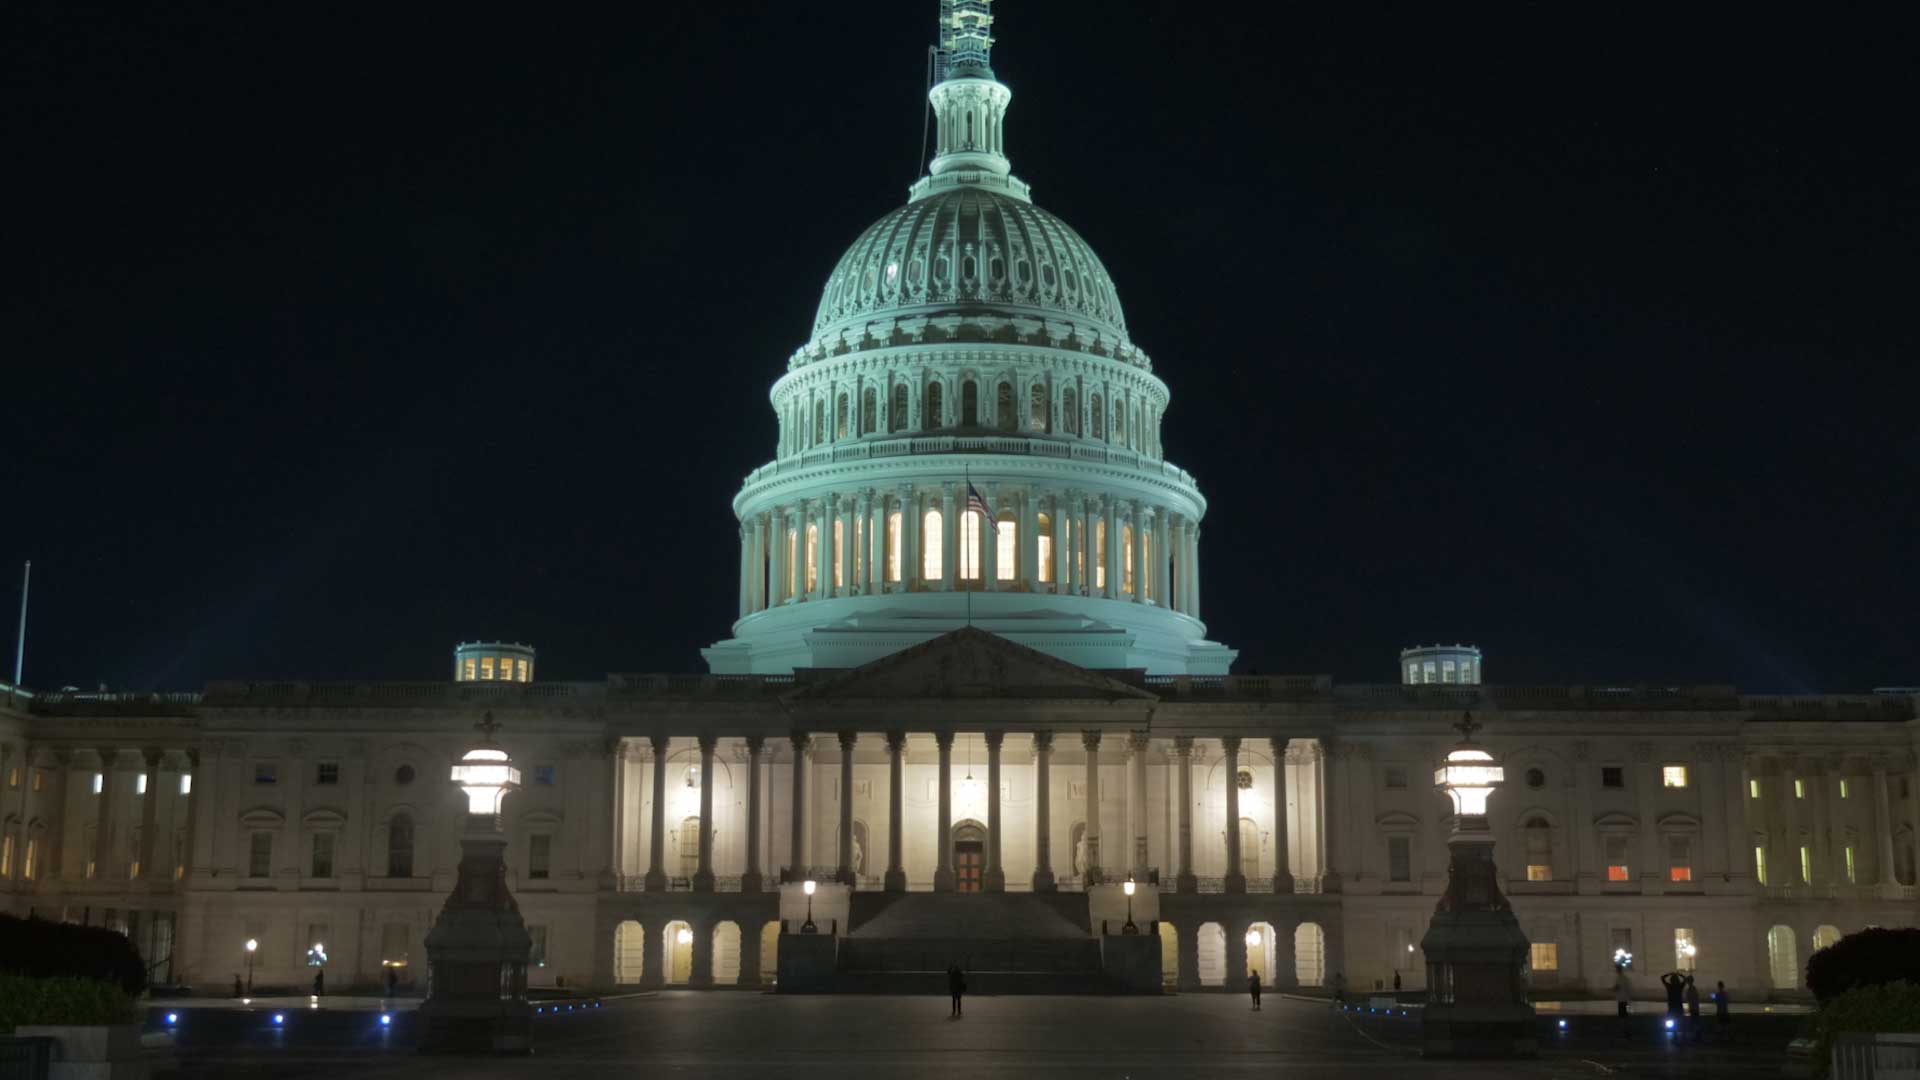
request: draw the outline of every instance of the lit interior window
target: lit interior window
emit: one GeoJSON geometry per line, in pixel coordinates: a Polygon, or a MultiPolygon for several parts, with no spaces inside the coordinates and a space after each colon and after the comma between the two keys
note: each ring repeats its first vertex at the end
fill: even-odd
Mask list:
{"type": "Polygon", "coordinates": [[[1551,865],[1529,864],[1527,868],[1527,880],[1531,882],[1549,882],[1553,880],[1551,865]]]}
{"type": "Polygon", "coordinates": [[[1455,662],[1451,660],[1443,660],[1441,666],[1441,681],[1445,684],[1451,684],[1456,682],[1456,675],[1455,662]]]}
{"type": "Polygon", "coordinates": [[[471,656],[464,659],[464,679],[467,681],[475,681],[477,672],[477,660],[471,656]]]}
{"type": "Polygon", "coordinates": [[[1811,866],[1810,847],[1806,845],[1799,846],[1800,878],[1802,884],[1810,883],[1811,877],[1811,866]]]}
{"type": "Polygon", "coordinates": [[[1850,781],[1842,777],[1839,782],[1839,786],[1840,798],[1845,799],[1850,798],[1850,781]]]}
{"type": "MultiPolygon", "coordinates": [[[[1093,532],[1095,547],[1092,557],[1094,561],[1092,578],[1095,589],[1104,589],[1107,583],[1106,568],[1108,540],[1107,525],[1104,519],[1096,522],[1093,532]]],[[[1085,570],[1083,565],[1081,580],[1086,580],[1085,570]]]]}
{"type": "Polygon", "coordinates": [[[1689,928],[1675,928],[1675,969],[1682,972],[1694,972],[1697,953],[1694,931],[1689,928]]]}
{"type": "Polygon", "coordinates": [[[1426,661],[1423,666],[1424,676],[1424,682],[1433,684],[1436,680],[1437,666],[1435,661],[1426,661]]]}
{"type": "Polygon", "coordinates": [[[886,581],[898,583],[901,579],[903,515],[896,510],[887,516],[886,555],[886,581]]]}
{"type": "Polygon", "coordinates": [[[981,516],[978,511],[966,511],[961,515],[957,571],[960,579],[971,581],[980,580],[981,538],[981,516]]]}
{"type": "Polygon", "coordinates": [[[481,680],[486,681],[490,681],[494,679],[495,665],[494,657],[488,656],[481,658],[481,680]]]}
{"type": "Polygon", "coordinates": [[[1768,883],[1766,851],[1764,845],[1757,845],[1754,849],[1756,875],[1759,882],[1763,885],[1768,883]]]}
{"type": "Polygon", "coordinates": [[[1804,780],[1796,778],[1793,783],[1794,799],[1805,799],[1805,784],[1804,780]]]}
{"type": "Polygon", "coordinates": [[[1037,516],[1036,538],[1037,544],[1038,582],[1051,584],[1054,580],[1053,557],[1053,531],[1051,515],[1041,514],[1037,516]]]}
{"type": "Polygon", "coordinates": [[[1120,591],[1124,594],[1132,594],[1135,590],[1134,543],[1134,531],[1131,525],[1122,525],[1120,531],[1121,547],[1121,571],[1120,591]]]}
{"type": "Polygon", "coordinates": [[[1761,798],[1761,783],[1759,779],[1754,778],[1749,780],[1749,790],[1750,798],[1755,799],[1761,798]]]}
{"type": "Polygon", "coordinates": [[[1009,582],[1016,580],[1018,568],[1018,524],[1011,520],[999,520],[997,524],[996,576],[998,581],[1009,582]]]}
{"type": "Polygon", "coordinates": [[[104,779],[102,773],[93,773],[91,783],[91,790],[93,794],[102,794],[104,779]]]}
{"type": "Polygon", "coordinates": [[[190,795],[192,791],[192,774],[181,774],[179,781],[179,794],[183,796],[190,795]]]}
{"type": "Polygon", "coordinates": [[[1530,945],[1530,968],[1535,971],[1557,971],[1558,967],[1557,956],[1557,943],[1543,942],[1535,942],[1530,945]]]}
{"type": "Polygon", "coordinates": [[[1669,788],[1684,788],[1688,786],[1688,774],[1687,767],[1683,765],[1665,765],[1662,770],[1663,786],[1669,788]]]}
{"type": "Polygon", "coordinates": [[[818,585],[817,575],[819,530],[817,523],[810,523],[806,526],[805,537],[805,554],[804,573],[805,591],[810,594],[816,590],[818,585]]]}
{"type": "Polygon", "coordinates": [[[1855,855],[1855,849],[1853,845],[1847,844],[1844,849],[1845,873],[1849,884],[1857,883],[1855,855]]]}
{"type": "Polygon", "coordinates": [[[143,772],[136,775],[136,794],[143,796],[147,793],[148,778],[146,773],[143,772]]]}
{"type": "Polygon", "coordinates": [[[530,674],[528,661],[524,658],[519,658],[515,660],[516,666],[516,680],[520,682],[528,682],[530,674]]]}
{"type": "Polygon", "coordinates": [[[832,584],[835,589],[845,588],[844,573],[845,559],[841,556],[847,550],[843,520],[835,519],[832,530],[833,556],[832,561],[832,584]]]}
{"type": "Polygon", "coordinates": [[[922,543],[922,579],[931,582],[942,580],[944,576],[943,543],[943,520],[940,510],[928,510],[923,518],[922,543]]]}

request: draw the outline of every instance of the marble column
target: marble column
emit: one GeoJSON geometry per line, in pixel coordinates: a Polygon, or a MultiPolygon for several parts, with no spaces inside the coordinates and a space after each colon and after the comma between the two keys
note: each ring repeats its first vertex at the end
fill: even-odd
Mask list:
{"type": "Polygon", "coordinates": [[[600,748],[602,762],[600,795],[605,801],[601,803],[602,811],[590,818],[589,845],[599,863],[598,876],[599,887],[604,890],[619,890],[625,886],[626,866],[624,855],[625,831],[624,800],[626,769],[626,753],[623,738],[613,737],[605,740],[600,748]]]}
{"type": "Polygon", "coordinates": [[[1006,880],[1002,857],[1002,823],[1001,756],[1004,739],[1004,732],[993,731],[985,733],[988,761],[988,841],[987,864],[983,878],[983,889],[988,892],[1005,892],[1006,880]]]}
{"type": "Polygon", "coordinates": [[[1336,741],[1329,736],[1319,739],[1320,790],[1321,800],[1319,827],[1322,842],[1321,893],[1340,893],[1344,887],[1339,865],[1342,852],[1338,834],[1346,816],[1339,800],[1344,796],[1344,786],[1340,780],[1335,754],[1338,748],[1336,741]]]}
{"type": "Polygon", "coordinates": [[[959,561],[959,533],[954,484],[946,484],[942,491],[942,561],[941,587],[943,591],[954,591],[959,561]]]}
{"type": "MultiPolygon", "coordinates": [[[[1815,883],[1826,887],[1845,882],[1844,865],[1836,868],[1835,863],[1844,861],[1834,856],[1833,851],[1836,845],[1831,834],[1831,807],[1828,800],[1829,787],[1834,781],[1834,770],[1818,757],[1804,759],[1800,767],[1808,778],[1811,801],[1811,815],[1813,820],[1811,861],[1815,883]]],[[[1839,846],[1844,847],[1844,837],[1840,837],[1839,846]]]]}
{"type": "Polygon", "coordinates": [[[937,862],[934,880],[935,892],[952,892],[955,888],[955,878],[952,866],[952,815],[951,754],[954,736],[951,731],[935,733],[938,750],[937,801],[937,862]]]}
{"type": "Polygon", "coordinates": [[[906,892],[907,880],[903,864],[904,824],[903,759],[908,739],[904,732],[890,731],[885,736],[889,762],[889,822],[888,863],[885,875],[884,886],[886,892],[906,892]]]}
{"type": "Polygon", "coordinates": [[[1720,748],[1723,771],[1724,822],[1728,852],[1728,884],[1743,892],[1755,876],[1751,831],[1747,816],[1749,801],[1749,777],[1746,770],[1746,754],[1738,743],[1729,743],[1720,748]]]}
{"type": "Polygon", "coordinates": [[[1132,599],[1134,603],[1145,604],[1149,601],[1151,572],[1149,552],[1151,523],[1148,509],[1137,499],[1132,505],[1133,521],[1133,541],[1134,587],[1132,599]]]}
{"type": "Polygon", "coordinates": [[[1110,498],[1105,500],[1104,515],[1106,540],[1104,565],[1105,585],[1099,594],[1108,599],[1126,599],[1123,593],[1124,581],[1121,573],[1122,557],[1121,551],[1123,539],[1120,526],[1120,503],[1118,499],[1110,498]]]}
{"type": "MultiPolygon", "coordinates": [[[[1246,882],[1242,866],[1239,787],[1238,781],[1240,738],[1229,736],[1221,740],[1224,757],[1226,808],[1226,872],[1223,891],[1229,894],[1243,894],[1246,890],[1246,882]]],[[[1232,955],[1233,933],[1228,934],[1229,955],[1232,955]]]]}
{"type": "Polygon", "coordinates": [[[1150,741],[1146,732],[1135,732],[1130,734],[1128,741],[1130,773],[1127,785],[1129,813],[1128,817],[1132,851],[1129,866],[1136,881],[1143,884],[1147,881],[1150,856],[1150,847],[1146,760],[1150,741]]]}
{"type": "Polygon", "coordinates": [[[1877,757],[1872,760],[1875,794],[1876,869],[1875,882],[1884,890],[1890,890],[1897,885],[1894,869],[1893,818],[1891,810],[1888,773],[1892,763],[1884,757],[1877,757]]]}
{"type": "Polygon", "coordinates": [[[750,589],[752,546],[752,534],[747,525],[742,523],[739,530],[740,542],[740,557],[738,590],[739,594],[738,617],[743,618],[752,612],[750,589]]]}
{"type": "Polygon", "coordinates": [[[856,554],[858,548],[857,523],[865,517],[863,509],[856,519],[856,505],[851,497],[842,496],[837,498],[837,516],[838,540],[834,557],[838,572],[833,595],[840,597],[856,595],[859,591],[856,578],[859,566],[856,554]]]}
{"type": "Polygon", "coordinates": [[[885,540],[885,496],[870,489],[863,493],[863,509],[867,522],[865,546],[866,559],[865,576],[866,593],[870,595],[877,595],[884,590],[886,549],[885,540]]]}
{"type": "Polygon", "coordinates": [[[901,580],[895,587],[899,592],[912,592],[914,582],[922,580],[924,563],[921,551],[921,535],[924,520],[918,501],[911,487],[903,485],[899,490],[899,498],[902,511],[903,531],[903,565],[901,569],[901,580]]]}
{"type": "MultiPolygon", "coordinates": [[[[1920,887],[1920,771],[1915,771],[1909,780],[1908,797],[1910,840],[1913,846],[1913,857],[1912,870],[1914,878],[1913,884],[1920,887]]],[[[1908,764],[1911,770],[1920,757],[1909,754],[1908,764]]]]}
{"type": "Polygon", "coordinates": [[[1082,889],[1104,882],[1100,864],[1099,748],[1102,736],[1100,731],[1084,731],[1082,736],[1086,757],[1085,793],[1087,806],[1084,835],[1085,864],[1082,869],[1082,889]]]}
{"type": "Polygon", "coordinates": [[[1290,808],[1288,800],[1288,772],[1287,757],[1290,741],[1287,737],[1270,737],[1273,764],[1274,838],[1274,860],[1273,889],[1275,894],[1285,895],[1295,892],[1295,883],[1290,864],[1290,808]]]}
{"type": "Polygon", "coordinates": [[[817,601],[827,599],[833,595],[833,527],[837,517],[838,495],[832,495],[820,500],[813,512],[817,522],[813,562],[815,578],[813,589],[809,590],[809,599],[817,601]]]}
{"type": "Polygon", "coordinates": [[[749,925],[743,924],[740,931],[740,944],[738,956],[738,973],[735,985],[746,987],[756,987],[762,984],[761,971],[762,961],[761,934],[749,930],[749,925]]]}
{"type": "Polygon", "coordinates": [[[1054,734],[1050,731],[1037,731],[1031,736],[1035,766],[1035,867],[1032,887],[1034,892],[1057,892],[1057,881],[1051,865],[1050,796],[1050,773],[1054,734]]]}
{"type": "Polygon", "coordinates": [[[807,734],[792,734],[789,739],[793,750],[791,826],[788,882],[800,882],[807,878],[806,841],[806,819],[807,755],[811,740],[807,734]]]}
{"type": "Polygon", "coordinates": [[[1098,497],[1088,496],[1082,501],[1083,517],[1081,524],[1083,531],[1079,588],[1080,596],[1095,597],[1106,595],[1104,589],[1112,584],[1105,577],[1105,565],[1104,554],[1101,550],[1101,529],[1104,516],[1101,501],[1098,497]]]}
{"type": "MultiPolygon", "coordinates": [[[[1193,872],[1192,849],[1193,832],[1192,815],[1192,759],[1194,740],[1189,736],[1178,736],[1174,738],[1175,758],[1175,773],[1173,789],[1177,815],[1177,864],[1175,884],[1176,891],[1183,894],[1197,893],[1197,878],[1193,872]]],[[[1182,930],[1183,936],[1189,935],[1190,931],[1182,930]]]]}
{"type": "Polygon", "coordinates": [[[163,752],[158,748],[147,748],[141,751],[145,767],[146,791],[141,806],[141,845],[138,853],[140,878],[165,883],[171,876],[162,865],[161,853],[169,850],[169,845],[162,844],[158,824],[158,810],[162,795],[161,781],[163,752]]]}
{"type": "Polygon", "coordinates": [[[998,515],[1000,511],[1000,503],[997,486],[990,484],[984,494],[990,510],[982,516],[980,532],[981,550],[979,562],[983,591],[998,591],[998,515]]]}
{"type": "Polygon", "coordinates": [[[1072,594],[1072,547],[1071,538],[1077,537],[1079,530],[1073,523],[1068,499],[1063,495],[1056,493],[1052,499],[1051,523],[1053,532],[1053,591],[1057,594],[1072,594]]]}
{"type": "Polygon", "coordinates": [[[1191,599],[1187,613],[1197,620],[1201,617],[1202,588],[1201,583],[1201,564],[1198,556],[1201,532],[1196,524],[1192,530],[1192,539],[1193,557],[1190,574],[1191,582],[1191,599]]]}
{"type": "Polygon", "coordinates": [[[836,881],[850,886],[857,885],[852,859],[853,837],[853,814],[852,807],[854,751],[858,738],[857,732],[844,731],[837,733],[841,756],[840,766],[838,839],[839,843],[836,866],[836,881]]]}
{"type": "Polygon", "coordinates": [[[715,781],[713,773],[714,754],[717,742],[713,735],[703,735],[698,738],[701,779],[699,802],[699,834],[697,846],[697,868],[693,883],[693,891],[709,893],[714,891],[715,879],[712,864],[712,851],[714,828],[713,808],[715,781]]]}
{"type": "Polygon", "coordinates": [[[1019,564],[1015,577],[1020,587],[1029,592],[1040,592],[1042,575],[1039,565],[1038,544],[1038,494],[1029,487],[1018,495],[1019,513],[1018,545],[1019,564]]]}
{"type": "Polygon", "coordinates": [[[753,524],[753,553],[750,560],[749,591],[751,612],[757,612],[768,608],[766,578],[769,535],[768,516],[764,514],[755,514],[753,524]]]}
{"type": "Polygon", "coordinates": [[[652,757],[652,795],[650,811],[649,850],[649,867],[645,875],[644,887],[647,892],[664,892],[668,886],[664,850],[665,846],[666,774],[671,739],[664,735],[653,735],[650,741],[652,757]]]}
{"type": "MultiPolygon", "coordinates": [[[[756,735],[746,738],[748,785],[745,868],[741,881],[741,892],[746,893],[761,892],[764,882],[761,853],[762,783],[761,770],[764,763],[764,737],[756,735]]],[[[757,943],[758,935],[751,932],[744,924],[741,929],[743,946],[742,973],[745,977],[744,945],[747,938],[752,937],[757,943]]],[[[758,973],[756,968],[754,978],[757,984],[758,973]]]]}
{"type": "MultiPolygon", "coordinates": [[[[114,851],[115,816],[118,812],[116,794],[119,753],[116,749],[105,748],[97,751],[101,761],[101,790],[96,799],[97,807],[95,846],[93,857],[95,865],[94,877],[98,879],[125,879],[125,865],[116,866],[114,851]]],[[[287,836],[297,837],[297,823],[287,831],[287,836]]],[[[290,840],[283,846],[296,847],[290,840]]],[[[288,862],[284,856],[280,861],[285,866],[288,862]]]]}

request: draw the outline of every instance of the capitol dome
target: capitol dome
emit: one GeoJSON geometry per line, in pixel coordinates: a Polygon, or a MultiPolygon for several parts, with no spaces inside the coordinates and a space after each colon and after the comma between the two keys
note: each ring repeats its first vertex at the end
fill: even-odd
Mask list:
{"type": "Polygon", "coordinates": [[[773,674],[859,667],[964,626],[984,630],[1084,668],[1202,676],[1225,674],[1236,653],[1206,637],[1201,615],[1200,526],[1208,505],[1193,477],[1166,458],[1161,436],[1172,394],[1132,339],[1110,274],[1085,240],[1057,217],[1036,207],[1005,153],[1005,120],[1013,94],[991,70],[992,0],[944,0],[929,103],[935,126],[934,156],[902,205],[863,231],[829,274],[811,331],[768,394],[778,427],[774,458],[749,473],[732,503],[739,529],[739,613],[731,637],[702,651],[716,674],[773,674]]]}
{"type": "Polygon", "coordinates": [[[874,223],[844,254],[830,277],[815,319],[813,338],[816,343],[833,342],[844,331],[886,317],[934,316],[963,306],[972,315],[988,310],[1008,317],[1051,318],[1082,321],[1120,341],[1126,337],[1125,320],[1109,273],[1088,244],[1065,222],[1016,195],[983,188],[949,188],[912,201],[874,223]]]}

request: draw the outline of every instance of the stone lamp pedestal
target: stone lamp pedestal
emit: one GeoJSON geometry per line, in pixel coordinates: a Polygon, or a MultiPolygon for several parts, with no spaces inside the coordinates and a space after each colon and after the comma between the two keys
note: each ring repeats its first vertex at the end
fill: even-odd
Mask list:
{"type": "Polygon", "coordinates": [[[526,972],[532,940],[507,886],[504,856],[507,842],[494,815],[470,814],[461,840],[462,854],[455,886],[425,942],[430,974],[430,992],[420,1008],[422,1051],[433,1053],[530,1053],[531,1009],[526,996],[526,972]]]}

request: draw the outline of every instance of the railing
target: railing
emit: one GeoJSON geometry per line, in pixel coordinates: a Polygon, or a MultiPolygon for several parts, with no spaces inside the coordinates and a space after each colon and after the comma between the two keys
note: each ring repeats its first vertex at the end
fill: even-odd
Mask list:
{"type": "Polygon", "coordinates": [[[979,435],[910,435],[902,433],[894,437],[877,437],[806,449],[795,455],[762,466],[746,476],[747,485],[821,465],[905,456],[944,454],[989,454],[1049,457],[1121,466],[1147,471],[1190,487],[1196,485],[1193,476],[1176,465],[1132,450],[1068,436],[1025,435],[992,433],[979,435]]]}
{"type": "Polygon", "coordinates": [[[1163,697],[1182,699],[1233,700],[1311,700],[1325,698],[1332,689],[1331,676],[1148,676],[1145,680],[1146,687],[1163,697]]]}
{"type": "Polygon", "coordinates": [[[1899,723],[1915,718],[1915,699],[1904,695],[1883,694],[1809,697],[1782,695],[1742,695],[1739,700],[1742,707],[1752,711],[1756,720],[1864,721],[1899,723]]]}
{"type": "Polygon", "coordinates": [[[1368,685],[1343,685],[1333,688],[1334,699],[1372,708],[1408,707],[1434,709],[1477,708],[1491,707],[1509,710],[1530,710],[1741,711],[1744,702],[1731,687],[1713,686],[1679,687],[1621,687],[1429,684],[1376,684],[1368,685]]]}
{"type": "Polygon", "coordinates": [[[1834,1080],[1920,1080],[1920,1034],[1874,1033],[1839,1033],[1832,1047],[1830,1077],[1834,1080]]]}

